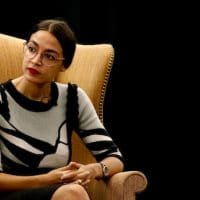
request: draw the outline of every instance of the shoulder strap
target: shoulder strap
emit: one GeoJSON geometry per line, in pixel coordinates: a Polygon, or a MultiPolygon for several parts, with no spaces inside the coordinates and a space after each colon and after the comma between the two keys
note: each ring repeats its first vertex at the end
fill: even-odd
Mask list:
{"type": "Polygon", "coordinates": [[[67,109],[66,116],[68,125],[67,127],[68,133],[70,133],[74,130],[78,130],[79,124],[78,116],[79,112],[78,105],[78,98],[77,89],[77,85],[75,84],[68,83],[67,101],[67,109]]]}
{"type": "Polygon", "coordinates": [[[0,93],[1,97],[0,106],[0,115],[1,113],[3,117],[7,120],[11,119],[10,118],[10,115],[8,107],[8,103],[6,93],[5,95],[5,90],[2,83],[1,85],[0,83],[0,93]]]}

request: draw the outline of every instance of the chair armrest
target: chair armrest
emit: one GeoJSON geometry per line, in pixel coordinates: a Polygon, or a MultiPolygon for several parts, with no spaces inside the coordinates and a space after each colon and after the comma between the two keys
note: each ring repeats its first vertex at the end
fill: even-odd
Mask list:
{"type": "Polygon", "coordinates": [[[106,180],[101,179],[99,180],[93,180],[89,185],[88,190],[91,200],[136,200],[136,195],[137,193],[142,191],[146,188],[147,184],[147,179],[145,175],[141,172],[137,171],[125,171],[116,174],[106,180]]]}
{"type": "Polygon", "coordinates": [[[121,172],[114,175],[108,180],[106,189],[106,193],[107,199],[112,200],[135,200],[136,198],[136,193],[138,193],[142,191],[146,188],[147,184],[147,179],[145,175],[142,172],[138,171],[124,171],[126,172],[121,172]]]}

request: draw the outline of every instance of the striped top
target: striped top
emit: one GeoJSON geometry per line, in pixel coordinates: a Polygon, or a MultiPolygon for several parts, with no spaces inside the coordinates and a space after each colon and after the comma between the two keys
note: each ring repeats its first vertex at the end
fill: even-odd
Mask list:
{"type": "MultiPolygon", "coordinates": [[[[47,172],[48,170],[63,166],[69,163],[71,159],[71,133],[68,133],[67,128],[69,124],[66,118],[67,106],[66,108],[67,102],[68,84],[64,84],[53,82],[51,86],[52,96],[51,100],[46,104],[41,102],[30,100],[17,91],[10,79],[7,83],[0,84],[0,171],[7,173],[18,174],[37,174],[43,172],[47,172]]],[[[122,159],[121,153],[101,122],[89,98],[83,90],[79,87],[77,88],[78,104],[78,116],[79,126],[77,132],[87,147],[95,157],[97,161],[99,161],[108,156],[114,156],[122,159]]]]}

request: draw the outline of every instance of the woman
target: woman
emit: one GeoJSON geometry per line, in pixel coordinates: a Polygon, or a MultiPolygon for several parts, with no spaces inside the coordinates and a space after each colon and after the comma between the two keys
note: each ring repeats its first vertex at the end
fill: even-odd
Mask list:
{"type": "Polygon", "coordinates": [[[70,65],[73,58],[76,46],[76,41],[74,33],[65,21],[54,19],[40,21],[32,30],[28,36],[24,48],[24,57],[22,67],[23,71],[23,75],[15,79],[0,84],[0,150],[1,154],[0,159],[0,190],[1,200],[20,200],[24,199],[29,200],[35,199],[52,200],[89,200],[89,197],[85,189],[91,180],[97,178],[103,178],[114,174],[123,170],[122,155],[116,146],[100,121],[90,100],[84,91],[79,87],[75,88],[77,93],[70,104],[69,94],[72,89],[71,85],[58,83],[54,81],[58,73],[66,70],[70,65]],[[71,161],[71,136],[72,128],[76,128],[77,132],[96,158],[98,162],[85,165],[71,161]],[[71,109],[70,105],[77,105],[77,118],[78,122],[76,127],[72,127],[72,120],[70,120],[71,109]]]}

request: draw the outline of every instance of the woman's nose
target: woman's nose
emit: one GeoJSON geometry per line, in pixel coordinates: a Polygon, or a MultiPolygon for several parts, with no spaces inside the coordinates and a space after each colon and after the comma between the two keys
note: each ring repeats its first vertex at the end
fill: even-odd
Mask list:
{"type": "Polygon", "coordinates": [[[36,54],[31,60],[31,62],[38,65],[42,65],[42,54],[38,53],[36,53],[36,54]]]}

